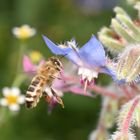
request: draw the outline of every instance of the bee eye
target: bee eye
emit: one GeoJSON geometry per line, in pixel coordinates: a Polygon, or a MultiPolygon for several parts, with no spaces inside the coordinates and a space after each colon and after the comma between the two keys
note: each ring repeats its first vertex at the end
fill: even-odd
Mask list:
{"type": "Polygon", "coordinates": [[[58,64],[57,61],[53,62],[57,65],[58,64]]]}
{"type": "Polygon", "coordinates": [[[54,63],[59,66],[60,66],[60,63],[57,61],[54,62],[54,63]]]}

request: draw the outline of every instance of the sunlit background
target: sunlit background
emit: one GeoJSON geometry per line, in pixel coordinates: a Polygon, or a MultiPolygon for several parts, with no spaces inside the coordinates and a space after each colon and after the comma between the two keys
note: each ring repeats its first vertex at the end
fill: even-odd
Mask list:
{"type": "MultiPolygon", "coordinates": [[[[37,34],[35,36],[28,40],[28,50],[36,50],[42,53],[45,58],[46,58],[52,55],[46,46],[42,38],[42,34],[46,35],[54,41],[59,43],[65,40],[69,40],[74,37],[75,37],[81,47],[89,39],[92,34],[96,34],[102,26],[110,24],[110,20],[113,16],[113,7],[117,5],[121,5],[125,6],[122,1],[116,0],[52,0],[10,0],[0,0],[0,66],[1,64],[0,73],[0,87],[1,89],[6,86],[10,87],[13,80],[16,74],[15,73],[16,62],[18,57],[19,40],[13,36],[11,31],[13,27],[22,25],[23,24],[28,24],[33,27],[37,30],[37,34]]],[[[63,109],[58,105],[53,111],[51,115],[48,115],[47,110],[47,104],[43,100],[39,103],[37,107],[31,110],[28,110],[23,106],[18,115],[14,115],[9,119],[5,121],[6,117],[8,117],[7,113],[4,120],[0,115],[0,140],[59,140],[87,140],[90,133],[96,126],[99,115],[101,103],[101,100],[99,96],[97,96],[93,99],[88,97],[70,94],[71,93],[66,93],[63,98],[65,106],[65,109],[63,109]]],[[[21,87],[24,95],[30,82],[31,81],[24,83],[21,87]]],[[[106,82],[106,77],[101,75],[99,83],[104,85],[106,82]]]]}

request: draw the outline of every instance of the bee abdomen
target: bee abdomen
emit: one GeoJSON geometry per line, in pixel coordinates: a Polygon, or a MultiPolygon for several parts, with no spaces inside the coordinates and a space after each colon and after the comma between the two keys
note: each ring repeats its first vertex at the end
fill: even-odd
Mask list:
{"type": "Polygon", "coordinates": [[[26,107],[28,108],[32,108],[36,106],[39,101],[39,99],[42,95],[42,93],[44,82],[42,81],[44,81],[43,77],[38,76],[34,77],[34,78],[31,83],[27,91],[25,101],[26,99],[26,107]]]}
{"type": "Polygon", "coordinates": [[[28,108],[32,108],[35,101],[36,95],[37,97],[35,90],[36,87],[34,87],[31,85],[30,85],[27,91],[25,101],[26,99],[26,107],[28,108]]]}

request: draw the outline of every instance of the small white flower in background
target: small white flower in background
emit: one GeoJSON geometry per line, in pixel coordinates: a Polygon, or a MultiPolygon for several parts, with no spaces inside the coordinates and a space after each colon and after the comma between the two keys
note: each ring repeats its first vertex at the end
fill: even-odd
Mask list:
{"type": "Polygon", "coordinates": [[[12,30],[12,32],[16,38],[22,39],[26,39],[31,37],[35,35],[36,34],[36,30],[35,29],[30,27],[31,26],[25,24],[25,25],[20,26],[22,27],[14,27],[12,30]]]}
{"type": "Polygon", "coordinates": [[[4,97],[5,98],[0,99],[0,104],[1,106],[5,106],[10,107],[8,108],[12,111],[18,111],[20,108],[20,104],[23,104],[25,101],[25,96],[23,95],[21,95],[20,89],[18,87],[14,87],[10,88],[7,87],[3,88],[2,92],[4,97]]]}

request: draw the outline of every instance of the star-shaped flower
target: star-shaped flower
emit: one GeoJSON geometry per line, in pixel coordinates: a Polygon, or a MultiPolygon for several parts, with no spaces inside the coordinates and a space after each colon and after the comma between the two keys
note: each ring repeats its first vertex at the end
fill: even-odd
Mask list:
{"type": "Polygon", "coordinates": [[[84,47],[78,48],[75,40],[68,41],[63,45],[58,45],[54,44],[51,40],[50,41],[47,37],[43,36],[44,41],[52,52],[53,53],[57,55],[63,55],[69,60],[78,66],[79,70],[77,74],[82,75],[82,81],[86,82],[85,83],[85,87],[86,89],[86,85],[89,84],[93,83],[94,78],[96,78],[98,77],[98,73],[104,73],[108,74],[112,76],[111,70],[108,69],[107,64],[107,57],[105,56],[105,52],[103,47],[101,43],[97,40],[95,36],[90,37],[92,38],[83,46],[84,47]]]}

